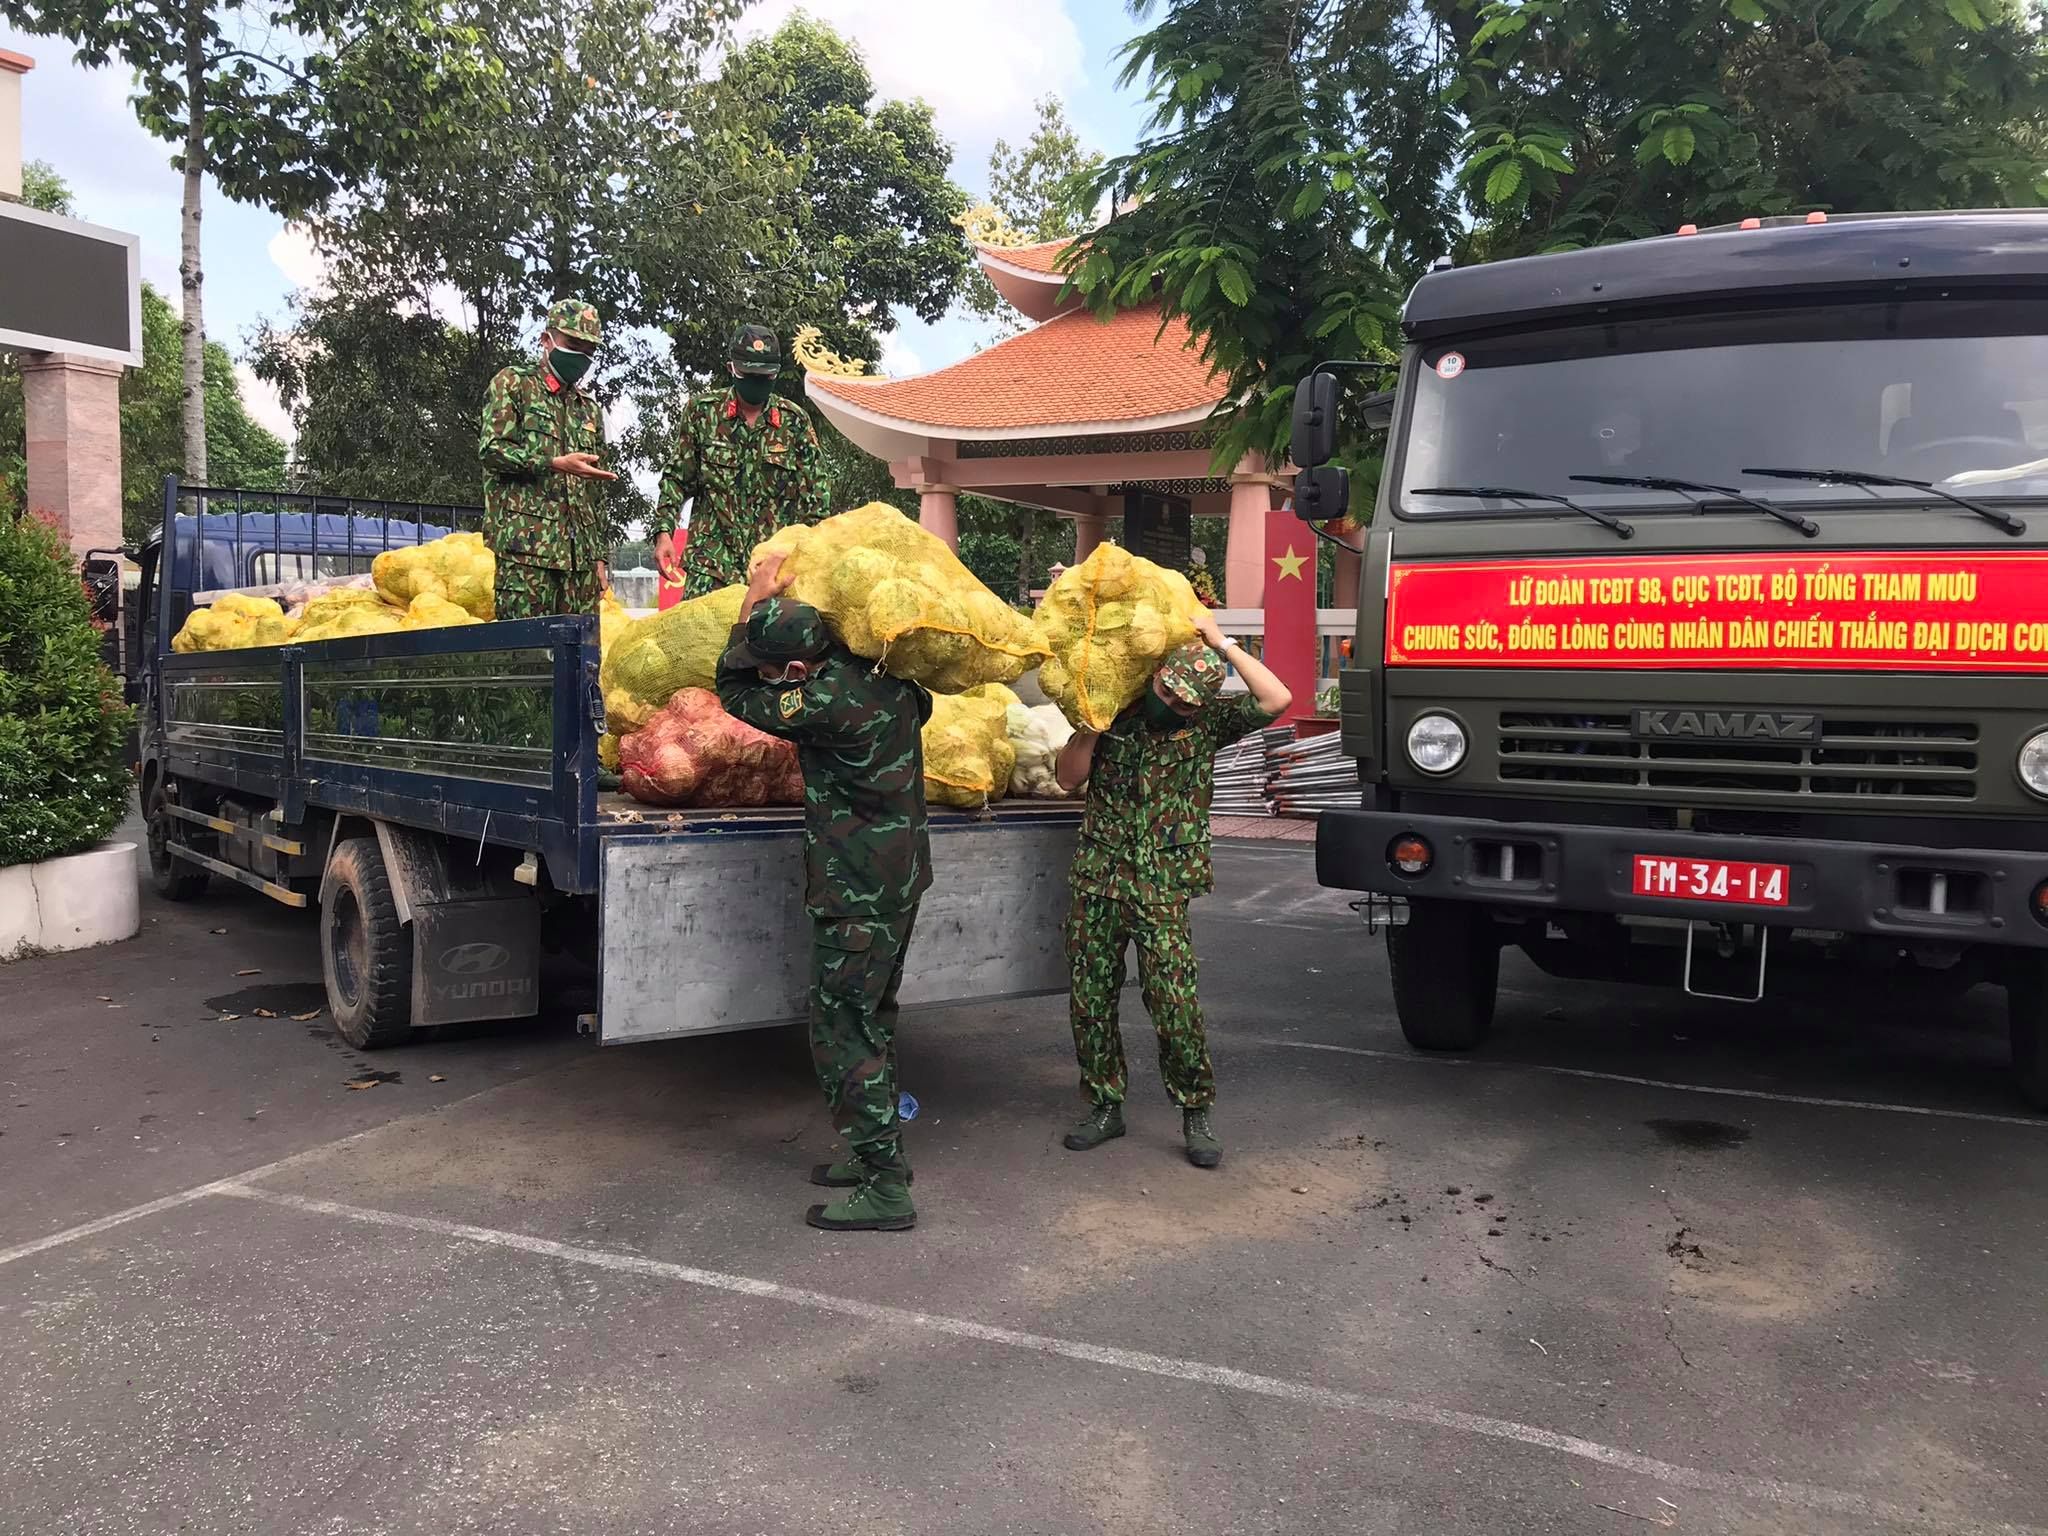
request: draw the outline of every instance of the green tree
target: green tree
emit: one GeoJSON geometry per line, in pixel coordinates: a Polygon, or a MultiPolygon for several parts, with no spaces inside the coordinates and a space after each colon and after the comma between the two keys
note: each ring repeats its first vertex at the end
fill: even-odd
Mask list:
{"type": "MultiPolygon", "coordinates": [[[[165,475],[182,473],[185,456],[183,437],[182,337],[178,313],[150,284],[142,288],[143,363],[124,372],[119,385],[122,432],[123,539],[132,544],[141,542],[162,518],[162,486],[165,475]]],[[[219,343],[207,342],[204,354],[210,473],[214,484],[252,489],[284,489],[287,451],[281,441],[247,414],[231,357],[219,343]]]]}
{"type": "Polygon", "coordinates": [[[134,107],[143,128],[177,148],[173,159],[184,179],[181,219],[181,425],[186,477],[203,483],[209,477],[201,233],[203,177],[211,173],[228,195],[289,213],[317,207],[374,166],[386,163],[443,123],[469,114],[468,89],[490,73],[471,48],[474,33],[444,24],[438,8],[420,0],[0,0],[0,16],[29,33],[70,39],[78,64],[98,69],[117,59],[135,75],[134,107]]]}
{"type": "Polygon", "coordinates": [[[1167,0],[1135,0],[1132,13],[1153,23],[1125,49],[1125,79],[1148,85],[1155,113],[1138,149],[1103,165],[1093,184],[1103,195],[1138,196],[1138,206],[1083,240],[1076,282],[1102,308],[1158,295],[1169,312],[1187,317],[1240,402],[1219,441],[1219,464],[1248,449],[1283,452],[1294,381],[1315,362],[1334,356],[1391,356],[1399,298],[1432,257],[1452,252],[1464,261],[1647,234],[1685,222],[1818,207],[1844,211],[2034,202],[2042,199],[2048,44],[2033,0],[1631,0],[1618,6],[1583,0],[1167,0]]]}
{"type": "MultiPolygon", "coordinates": [[[[999,138],[993,147],[987,168],[988,204],[1019,241],[1036,243],[1077,236],[1093,225],[1095,205],[1089,182],[1104,161],[1100,152],[1086,149],[1067,119],[1061,98],[1051,94],[1036,102],[1037,124],[1020,149],[999,138]]],[[[993,323],[1001,334],[1014,334],[1022,324],[978,267],[971,274],[964,302],[969,311],[993,323]]]]}
{"type": "Polygon", "coordinates": [[[0,516],[0,866],[44,860],[89,849],[117,824],[127,808],[130,784],[123,757],[129,713],[119,702],[119,690],[100,659],[100,638],[68,551],[47,523],[33,515],[0,516]]]}

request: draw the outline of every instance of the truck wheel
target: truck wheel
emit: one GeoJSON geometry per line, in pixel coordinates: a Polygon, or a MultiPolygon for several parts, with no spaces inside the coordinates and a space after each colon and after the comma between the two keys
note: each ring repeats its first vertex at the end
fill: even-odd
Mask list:
{"type": "Polygon", "coordinates": [[[2019,971],[2006,983],[2012,1075],[2021,1095],[2033,1108],[2048,1111],[2048,961],[2030,955],[2019,958],[2019,971]]]}
{"type": "Polygon", "coordinates": [[[377,838],[356,836],[338,844],[328,866],[333,885],[321,913],[321,945],[327,998],[337,1031],[349,1045],[366,1050],[406,1043],[418,1033],[411,1022],[412,990],[412,939],[400,922],[377,838]]]}
{"type": "Polygon", "coordinates": [[[1500,949],[1485,911],[1467,904],[1427,899],[1411,902],[1408,923],[1387,930],[1388,958],[1397,1017],[1407,1043],[1420,1050],[1466,1051],[1480,1044],[1490,1031],[1496,1000],[1500,949]]]}
{"type": "Polygon", "coordinates": [[[198,899],[206,890],[209,879],[207,871],[175,857],[170,851],[175,820],[169,813],[169,801],[163,785],[159,783],[151,787],[144,809],[152,887],[159,896],[174,903],[198,899]]]}

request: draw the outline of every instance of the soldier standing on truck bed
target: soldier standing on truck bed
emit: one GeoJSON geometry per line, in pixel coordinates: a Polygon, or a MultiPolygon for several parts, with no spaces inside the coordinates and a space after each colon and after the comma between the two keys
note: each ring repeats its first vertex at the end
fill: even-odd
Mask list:
{"type": "Polygon", "coordinates": [[[495,558],[495,614],[500,620],[594,611],[607,580],[608,522],[604,509],[605,483],[618,477],[598,462],[604,446],[602,412],[582,384],[602,334],[595,308],[579,299],[561,299],[550,307],[537,358],[502,369],[491,381],[483,411],[479,455],[485,474],[483,534],[495,558]]]}
{"type": "Polygon", "coordinates": [[[920,732],[931,711],[931,696],[919,685],[893,677],[840,646],[817,610],[780,594],[787,586],[780,553],[765,557],[755,571],[716,680],[720,701],[739,720],[797,744],[805,791],[806,906],[813,922],[810,1012],[814,1066],[838,1130],[851,1151],[847,1161],[813,1168],[811,1183],[853,1191],[844,1201],[809,1208],[807,1222],[832,1231],[907,1230],[916,1223],[899,1122],[895,1033],[905,957],[921,897],[931,880],[920,732]]]}
{"type": "Polygon", "coordinates": [[[677,581],[674,538],[685,500],[692,505],[680,579],[685,600],[747,581],[751,551],[784,525],[819,522],[828,512],[828,483],[816,434],[805,412],[772,390],[781,365],[781,347],[772,329],[751,322],[736,329],[730,351],[731,387],[695,396],[688,402],[661,482],[655,519],[654,555],[657,568],[677,581]]]}
{"type": "Polygon", "coordinates": [[[1223,1152],[1209,1115],[1216,1088],[1197,993],[1197,967],[1188,920],[1188,901],[1213,888],[1208,819],[1216,752],[1269,723],[1291,704],[1290,690],[1269,670],[1223,634],[1206,609],[1195,620],[1201,639],[1168,653],[1141,699],[1119,715],[1106,733],[1077,733],[1057,759],[1056,774],[1063,790],[1089,785],[1084,822],[1070,874],[1072,897],[1066,937],[1071,973],[1070,1016],[1089,1114],[1063,1138],[1066,1148],[1086,1151],[1125,1134],[1126,1066],[1117,1016],[1127,947],[1135,940],[1142,997],[1158,1034],[1160,1070],[1169,1096],[1182,1110],[1186,1156],[1196,1167],[1216,1167],[1223,1152]],[[1227,656],[1248,685],[1247,695],[1219,700],[1227,656]]]}

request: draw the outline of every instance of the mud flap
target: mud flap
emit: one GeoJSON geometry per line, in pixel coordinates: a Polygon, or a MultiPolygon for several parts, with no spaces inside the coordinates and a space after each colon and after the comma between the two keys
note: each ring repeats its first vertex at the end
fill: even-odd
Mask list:
{"type": "Polygon", "coordinates": [[[420,1026],[533,1017],[539,1010],[540,909],[536,900],[490,898],[415,905],[411,925],[414,944],[413,1023],[420,1026]]]}

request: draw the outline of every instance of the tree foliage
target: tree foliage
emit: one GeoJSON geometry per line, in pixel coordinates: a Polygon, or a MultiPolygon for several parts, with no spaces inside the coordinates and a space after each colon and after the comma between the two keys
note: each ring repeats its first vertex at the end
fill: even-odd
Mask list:
{"type": "Polygon", "coordinates": [[[119,702],[119,690],[100,659],[100,637],[69,553],[48,523],[32,515],[0,515],[0,866],[44,860],[88,849],[117,825],[127,808],[130,783],[123,756],[129,713],[119,702]]]}
{"type": "Polygon", "coordinates": [[[1434,256],[1470,261],[1626,238],[1755,213],[1959,207],[2039,202],[2048,192],[2048,44],[2033,0],[1368,0],[1135,0],[1132,12],[1151,23],[1125,50],[1125,80],[1147,84],[1154,113],[1138,149],[1101,167],[1094,189],[1140,203],[1082,243],[1075,280],[1101,308],[1157,298],[1191,323],[1242,405],[1222,437],[1219,463],[1249,449],[1283,451],[1294,380],[1325,357],[1390,357],[1401,296],[1434,256]]]}
{"type": "MultiPolygon", "coordinates": [[[[994,144],[987,167],[988,203],[1015,233],[1031,244],[1071,237],[1086,231],[1094,222],[1090,180],[1104,161],[1101,152],[1085,148],[1068,120],[1060,97],[1050,94],[1034,104],[1038,119],[1030,137],[1018,148],[999,138],[994,144]]],[[[1022,328],[1020,320],[977,267],[971,272],[964,297],[965,307],[1008,335],[1022,328]]]]}

